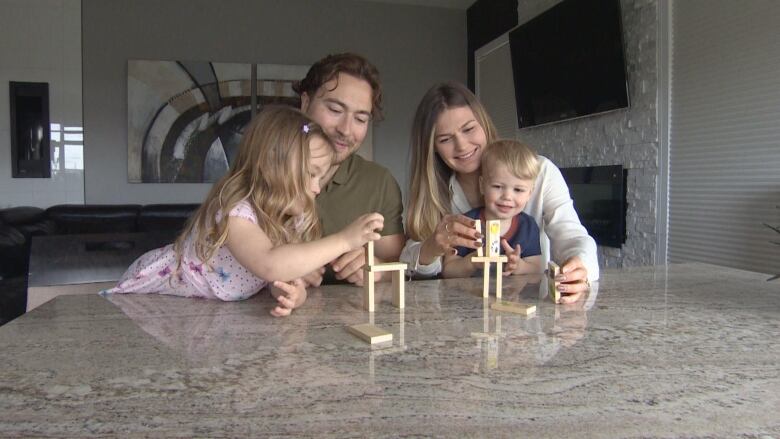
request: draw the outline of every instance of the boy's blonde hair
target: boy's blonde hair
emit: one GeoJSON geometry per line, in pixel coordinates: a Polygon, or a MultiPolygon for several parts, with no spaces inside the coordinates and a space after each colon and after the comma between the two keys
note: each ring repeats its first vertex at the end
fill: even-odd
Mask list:
{"type": "Polygon", "coordinates": [[[436,152],[434,141],[436,123],[440,115],[449,109],[467,107],[471,109],[477,121],[484,131],[488,144],[497,137],[495,126],[479,100],[468,88],[456,82],[443,82],[435,85],[427,91],[418,105],[412,126],[411,151],[411,176],[408,207],[406,217],[406,231],[409,237],[416,241],[423,241],[433,234],[442,217],[451,212],[451,195],[449,189],[449,179],[453,172],[436,152]]]}
{"type": "Polygon", "coordinates": [[[521,179],[535,180],[540,171],[540,164],[536,153],[533,148],[526,144],[516,140],[503,139],[488,144],[481,156],[481,172],[483,176],[488,176],[490,171],[497,164],[504,164],[514,176],[521,179]]]}
{"type": "Polygon", "coordinates": [[[261,111],[246,128],[240,144],[238,154],[228,172],[213,186],[205,200],[189,220],[175,243],[178,266],[181,265],[184,243],[191,237],[197,257],[207,263],[224,243],[228,235],[227,223],[229,212],[240,202],[246,200],[253,209],[260,227],[274,245],[312,240],[320,237],[321,229],[315,208],[314,197],[309,193],[310,177],[308,166],[311,156],[309,141],[314,136],[319,136],[327,141],[329,154],[333,154],[332,146],[321,128],[300,111],[289,106],[268,106],[261,111]],[[304,200],[303,214],[298,217],[292,217],[286,213],[298,200],[304,200]],[[221,213],[219,221],[215,218],[221,213]]]}

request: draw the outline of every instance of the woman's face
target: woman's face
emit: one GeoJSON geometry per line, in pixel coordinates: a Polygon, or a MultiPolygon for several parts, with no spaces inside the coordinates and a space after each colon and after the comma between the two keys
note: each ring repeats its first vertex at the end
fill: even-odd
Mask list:
{"type": "Polygon", "coordinates": [[[446,108],[439,116],[434,127],[434,147],[441,158],[454,173],[465,174],[476,172],[479,168],[482,151],[487,143],[486,135],[483,128],[479,123],[469,106],[446,108]]]}

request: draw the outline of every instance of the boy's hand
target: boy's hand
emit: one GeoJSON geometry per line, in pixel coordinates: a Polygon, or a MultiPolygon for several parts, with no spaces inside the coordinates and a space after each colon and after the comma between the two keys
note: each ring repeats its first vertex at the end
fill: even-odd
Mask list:
{"type": "Polygon", "coordinates": [[[514,273],[514,272],[518,267],[522,252],[521,246],[517,243],[515,250],[511,247],[506,239],[501,239],[501,244],[504,250],[504,254],[508,259],[507,263],[504,265],[503,274],[504,276],[508,276],[514,273]]]}
{"type": "Polygon", "coordinates": [[[279,304],[269,313],[276,317],[289,316],[294,308],[298,307],[307,299],[307,294],[304,281],[299,278],[288,283],[280,281],[274,281],[271,290],[272,294],[277,300],[279,304]]]}

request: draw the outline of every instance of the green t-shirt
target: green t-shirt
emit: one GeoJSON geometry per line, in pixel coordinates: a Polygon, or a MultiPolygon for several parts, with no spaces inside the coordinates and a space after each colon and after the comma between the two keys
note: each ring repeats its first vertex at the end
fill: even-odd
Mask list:
{"type": "Polygon", "coordinates": [[[343,161],[331,180],[316,198],[317,208],[323,231],[323,237],[339,231],[363,214],[377,212],[384,216],[384,227],[380,234],[384,236],[404,233],[402,218],[403,208],[401,192],[397,182],[387,169],[356,154],[352,155],[343,161]]]}
{"type": "MultiPolygon", "coordinates": [[[[384,227],[380,234],[385,236],[404,233],[402,219],[403,204],[400,189],[392,174],[385,168],[375,163],[366,160],[356,154],[353,154],[342,163],[330,181],[316,198],[317,208],[323,231],[323,237],[341,230],[363,214],[378,212],[384,216],[384,227]]],[[[323,277],[323,284],[343,283],[335,278],[332,268],[328,266],[323,277]]]]}

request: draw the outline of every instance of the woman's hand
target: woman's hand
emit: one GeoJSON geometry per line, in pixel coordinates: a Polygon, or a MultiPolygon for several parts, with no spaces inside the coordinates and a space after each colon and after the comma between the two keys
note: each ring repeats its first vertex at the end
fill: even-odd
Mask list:
{"type": "Polygon", "coordinates": [[[307,297],[307,292],[305,288],[305,284],[303,280],[299,278],[289,282],[276,281],[272,283],[271,294],[277,299],[278,305],[269,313],[276,317],[289,316],[294,309],[302,305],[307,297]]]}
{"type": "Polygon", "coordinates": [[[420,252],[419,263],[423,265],[430,265],[436,258],[446,254],[455,254],[457,247],[463,247],[475,249],[481,246],[481,242],[482,234],[477,232],[474,226],[476,221],[463,215],[448,214],[444,216],[437,226],[434,234],[423,242],[420,252]]]}
{"type": "Polygon", "coordinates": [[[555,277],[556,286],[561,293],[561,297],[559,303],[564,304],[575,302],[581,298],[584,293],[588,291],[590,287],[587,275],[587,269],[580,257],[576,256],[565,261],[561,268],[561,273],[555,277]]]}

